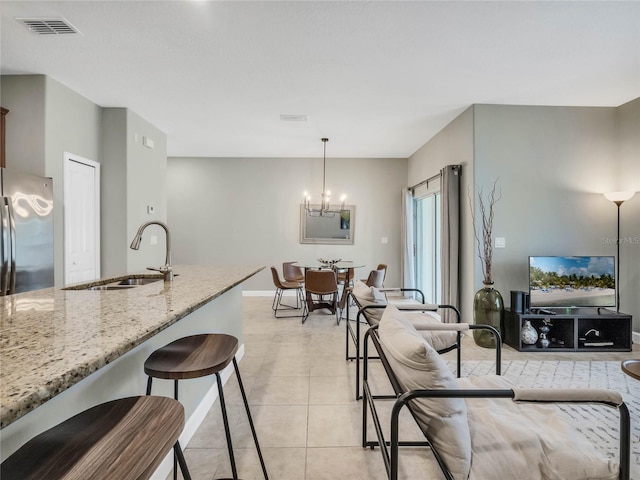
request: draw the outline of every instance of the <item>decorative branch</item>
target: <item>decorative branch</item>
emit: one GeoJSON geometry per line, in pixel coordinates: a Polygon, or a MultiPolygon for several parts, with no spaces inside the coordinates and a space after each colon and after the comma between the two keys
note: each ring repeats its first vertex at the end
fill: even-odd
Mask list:
{"type": "Polygon", "coordinates": [[[496,187],[499,177],[495,180],[485,204],[483,189],[479,187],[478,194],[478,207],[480,211],[482,223],[481,235],[476,228],[476,217],[470,190],[468,193],[475,237],[477,241],[477,248],[478,256],[481,262],[483,277],[483,283],[488,284],[493,284],[492,271],[492,259],[493,253],[492,236],[492,232],[494,216],[494,206],[501,198],[501,190],[496,196],[496,187]]]}

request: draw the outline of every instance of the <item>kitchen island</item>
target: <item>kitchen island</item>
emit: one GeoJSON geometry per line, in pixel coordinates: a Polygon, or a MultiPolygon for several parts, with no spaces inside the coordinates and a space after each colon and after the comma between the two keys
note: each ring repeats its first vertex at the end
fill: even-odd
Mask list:
{"type": "MultiPolygon", "coordinates": [[[[198,333],[226,333],[238,337],[241,346],[239,356],[243,353],[242,330],[242,282],[262,270],[263,266],[179,266],[174,266],[175,278],[171,284],[162,280],[129,288],[100,290],[49,288],[0,298],[0,455],[3,460],[30,438],[71,416],[94,405],[121,397],[144,394],[146,381],[142,365],[152,351],[180,337],[198,333]]],[[[215,399],[215,377],[182,382],[180,395],[186,414],[185,433],[189,438],[215,399]]],[[[153,394],[173,396],[173,382],[154,382],[153,394]]],[[[106,284],[126,277],[149,276],[141,274],[116,277],[93,283],[106,284]]]]}

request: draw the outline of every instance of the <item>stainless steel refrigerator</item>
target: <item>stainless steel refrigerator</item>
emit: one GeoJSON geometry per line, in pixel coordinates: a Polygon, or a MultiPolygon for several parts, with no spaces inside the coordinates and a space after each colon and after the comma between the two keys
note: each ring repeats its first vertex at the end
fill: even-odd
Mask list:
{"type": "Polygon", "coordinates": [[[54,286],[53,215],[52,179],[0,168],[0,224],[1,228],[0,245],[0,296],[29,291],[54,286]]]}

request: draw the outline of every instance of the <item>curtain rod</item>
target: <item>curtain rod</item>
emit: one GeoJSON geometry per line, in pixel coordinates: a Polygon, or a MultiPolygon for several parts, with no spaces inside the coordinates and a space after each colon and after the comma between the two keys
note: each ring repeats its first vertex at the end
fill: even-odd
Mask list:
{"type": "Polygon", "coordinates": [[[422,181],[417,184],[408,188],[408,189],[412,191],[421,186],[429,183],[429,182],[441,177],[441,174],[439,173],[435,175],[423,181],[422,181]]]}

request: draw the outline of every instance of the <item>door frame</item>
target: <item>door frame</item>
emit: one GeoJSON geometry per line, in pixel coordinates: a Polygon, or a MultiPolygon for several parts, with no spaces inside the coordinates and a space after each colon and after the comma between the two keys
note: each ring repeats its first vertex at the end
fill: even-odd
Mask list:
{"type": "Polygon", "coordinates": [[[440,186],[438,182],[434,187],[422,191],[420,195],[413,196],[413,220],[414,224],[413,228],[414,236],[414,281],[417,288],[423,290],[428,303],[439,303],[442,295],[441,248],[442,240],[442,229],[441,206],[442,199],[440,186]],[[431,284],[427,291],[419,278],[422,271],[418,261],[421,257],[419,253],[423,252],[422,246],[419,242],[421,234],[418,227],[420,223],[418,217],[418,204],[429,198],[432,198],[434,202],[433,207],[433,217],[434,223],[428,227],[435,227],[430,238],[433,242],[433,250],[431,259],[432,263],[432,269],[430,273],[431,284]]]}
{"type": "Polygon", "coordinates": [[[71,182],[67,180],[70,173],[69,165],[71,162],[79,163],[94,168],[95,172],[94,181],[94,204],[96,224],[95,225],[95,254],[96,278],[99,278],[101,274],[100,225],[100,163],[69,152],[64,152],[63,171],[63,177],[64,179],[63,188],[63,272],[64,284],[67,285],[67,272],[68,268],[66,254],[66,223],[64,214],[64,210],[71,200],[71,193],[68,187],[71,182]]]}

